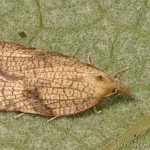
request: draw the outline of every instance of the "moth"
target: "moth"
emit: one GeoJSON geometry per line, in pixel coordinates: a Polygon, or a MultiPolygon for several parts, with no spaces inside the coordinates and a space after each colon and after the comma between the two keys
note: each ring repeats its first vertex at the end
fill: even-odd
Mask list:
{"type": "Polygon", "coordinates": [[[129,89],[122,86],[118,78],[116,77],[113,78],[101,70],[91,64],[85,63],[68,56],[54,52],[48,51],[27,47],[12,43],[2,41],[0,44],[0,111],[15,111],[20,112],[37,114],[47,116],[57,116],[68,115],[78,113],[90,108],[98,103],[103,101],[105,97],[120,93],[128,93],[129,89]]]}

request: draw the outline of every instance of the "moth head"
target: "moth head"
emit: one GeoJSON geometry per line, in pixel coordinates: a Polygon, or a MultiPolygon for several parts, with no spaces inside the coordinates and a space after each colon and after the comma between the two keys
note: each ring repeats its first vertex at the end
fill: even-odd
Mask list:
{"type": "Polygon", "coordinates": [[[122,86],[121,82],[117,79],[116,78],[112,78],[107,74],[103,72],[99,73],[101,74],[94,74],[88,75],[84,77],[85,82],[89,84],[90,86],[94,91],[95,96],[103,97],[107,97],[115,94],[122,93],[129,93],[129,89],[122,86]]]}
{"type": "Polygon", "coordinates": [[[121,93],[125,93],[125,94],[130,92],[131,91],[127,88],[122,86],[121,82],[117,79],[110,78],[109,76],[105,75],[100,75],[96,77],[99,82],[101,82],[101,85],[103,90],[105,94],[105,98],[106,97],[116,94],[121,93]]]}
{"type": "Polygon", "coordinates": [[[125,68],[117,72],[116,74],[112,79],[113,82],[111,86],[111,93],[105,96],[105,97],[116,94],[121,93],[122,93],[126,94],[130,92],[130,89],[123,86],[122,85],[119,79],[120,75],[124,72],[129,69],[129,67],[125,67],[125,68]]]}
{"type": "Polygon", "coordinates": [[[101,81],[101,86],[105,94],[105,98],[106,97],[116,94],[122,93],[126,94],[130,92],[130,89],[123,86],[119,80],[120,79],[115,78],[111,78],[111,77],[105,74],[106,75],[101,75],[97,76],[97,79],[100,83],[101,81]]]}
{"type": "Polygon", "coordinates": [[[123,86],[119,80],[115,80],[112,87],[112,93],[117,94],[118,93],[122,93],[126,94],[130,92],[130,89],[123,86]]]}

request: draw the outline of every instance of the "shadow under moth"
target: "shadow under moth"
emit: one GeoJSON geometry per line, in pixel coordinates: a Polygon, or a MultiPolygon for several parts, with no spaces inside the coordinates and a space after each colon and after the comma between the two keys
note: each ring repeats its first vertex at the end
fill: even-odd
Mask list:
{"type": "Polygon", "coordinates": [[[14,111],[28,113],[38,114],[48,116],[58,116],[74,114],[85,110],[93,106],[102,101],[106,97],[110,96],[114,94],[123,93],[128,93],[129,89],[122,86],[120,82],[117,77],[112,78],[107,74],[94,66],[80,61],[68,56],[54,52],[49,51],[45,51],[38,49],[25,47],[17,44],[5,42],[1,41],[0,44],[0,111],[14,111]]]}

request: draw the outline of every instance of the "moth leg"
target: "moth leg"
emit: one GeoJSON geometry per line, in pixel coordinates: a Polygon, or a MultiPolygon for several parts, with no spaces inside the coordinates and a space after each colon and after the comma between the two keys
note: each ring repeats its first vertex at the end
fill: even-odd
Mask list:
{"type": "Polygon", "coordinates": [[[103,113],[102,112],[101,110],[98,110],[97,111],[96,106],[94,106],[93,111],[97,114],[103,113]]]}
{"type": "Polygon", "coordinates": [[[25,114],[26,113],[21,113],[15,116],[16,119],[19,118],[25,114]]]}
{"type": "Polygon", "coordinates": [[[121,74],[122,73],[129,69],[129,67],[125,67],[125,68],[119,71],[114,75],[114,79],[119,79],[119,78],[121,74]]]}
{"type": "Polygon", "coordinates": [[[91,64],[91,52],[89,52],[87,58],[88,65],[89,64],[91,64]]]}
{"type": "Polygon", "coordinates": [[[57,118],[59,117],[57,116],[55,116],[47,120],[48,123],[52,121],[57,118]]]}

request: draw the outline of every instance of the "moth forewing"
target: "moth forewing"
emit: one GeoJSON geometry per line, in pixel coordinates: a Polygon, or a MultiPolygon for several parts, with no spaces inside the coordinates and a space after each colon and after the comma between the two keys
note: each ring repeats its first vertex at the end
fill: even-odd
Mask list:
{"type": "Polygon", "coordinates": [[[53,52],[45,51],[38,49],[26,47],[16,44],[5,42],[0,42],[0,82],[1,80],[0,86],[2,90],[0,97],[0,106],[3,105],[3,109],[0,108],[2,110],[7,110],[24,112],[37,114],[49,116],[56,116],[67,115],[77,113],[85,110],[95,105],[99,102],[103,100],[103,98],[108,96],[122,92],[123,93],[127,93],[128,89],[122,87],[120,82],[116,81],[107,74],[92,65],[85,63],[68,56],[53,52]],[[6,92],[7,87],[11,87],[12,91],[6,92]],[[5,74],[1,73],[5,70],[5,74]],[[22,88],[15,89],[20,86],[22,88]]]}

